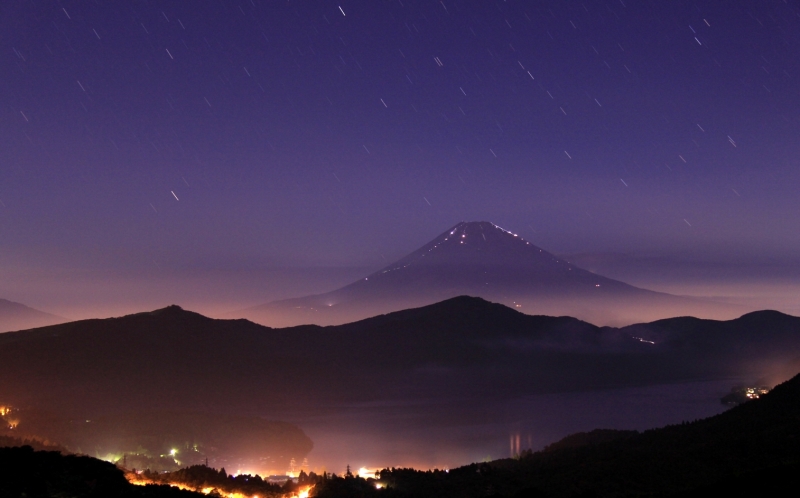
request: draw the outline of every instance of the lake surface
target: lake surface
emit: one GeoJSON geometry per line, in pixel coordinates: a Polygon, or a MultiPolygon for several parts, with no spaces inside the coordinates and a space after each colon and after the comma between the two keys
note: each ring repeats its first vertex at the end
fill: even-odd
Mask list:
{"type": "Polygon", "coordinates": [[[476,399],[379,402],[326,407],[314,413],[286,413],[284,419],[299,425],[314,442],[314,448],[308,457],[309,468],[315,471],[344,472],[345,467],[374,469],[388,467],[451,468],[473,462],[506,457],[525,448],[537,450],[570,434],[597,428],[643,430],[712,416],[727,410],[720,400],[739,380],[727,379],[591,391],[532,395],[510,400],[476,399]]]}

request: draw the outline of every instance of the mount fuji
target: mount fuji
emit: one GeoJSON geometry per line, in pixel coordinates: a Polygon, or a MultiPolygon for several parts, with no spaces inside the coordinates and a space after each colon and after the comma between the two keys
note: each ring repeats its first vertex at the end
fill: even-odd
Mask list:
{"type": "Polygon", "coordinates": [[[392,264],[344,287],[325,293],[277,301],[231,313],[229,317],[242,317],[271,326],[289,326],[310,323],[325,325],[345,323],[384,313],[425,305],[461,295],[476,296],[506,305],[528,314],[568,315],[602,325],[622,325],[681,315],[689,315],[707,318],[728,319],[741,315],[743,310],[737,307],[700,299],[676,296],[643,289],[587,271],[536,246],[519,235],[488,222],[461,222],[413,252],[392,264]]]}

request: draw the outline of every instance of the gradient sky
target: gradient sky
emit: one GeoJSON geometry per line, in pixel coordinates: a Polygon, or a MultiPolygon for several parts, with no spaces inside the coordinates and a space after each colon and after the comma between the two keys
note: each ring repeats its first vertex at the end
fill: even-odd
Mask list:
{"type": "MultiPolygon", "coordinates": [[[[611,252],[743,265],[797,260],[800,169],[800,4],[796,1],[471,1],[308,1],[220,0],[216,1],[13,1],[0,4],[0,276],[7,278],[0,297],[36,304],[51,304],[70,292],[67,275],[107,276],[243,272],[283,266],[340,266],[376,268],[413,250],[461,220],[489,220],[557,253],[611,252]]],[[[223,278],[214,284],[220,293],[233,286],[223,278]]]]}

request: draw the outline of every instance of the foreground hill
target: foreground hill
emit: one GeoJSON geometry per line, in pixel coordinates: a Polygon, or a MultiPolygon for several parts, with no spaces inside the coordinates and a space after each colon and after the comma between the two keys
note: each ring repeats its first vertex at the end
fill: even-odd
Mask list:
{"type": "Polygon", "coordinates": [[[731,318],[743,313],[742,309],[717,303],[669,295],[638,288],[582,269],[534,245],[517,235],[488,222],[461,222],[410,254],[386,267],[344,287],[326,293],[278,301],[233,313],[230,317],[242,317],[270,326],[289,326],[307,323],[324,324],[340,324],[383,313],[421,306],[461,295],[477,296],[515,308],[530,314],[569,315],[601,324],[626,324],[668,316],[691,315],[715,318],[731,318]]]}
{"type": "Polygon", "coordinates": [[[494,496],[498,497],[647,496],[775,495],[787,495],[795,493],[800,460],[800,375],[775,388],[764,397],[744,404],[711,418],[639,433],[620,431],[617,437],[584,437],[585,444],[557,444],[551,449],[536,453],[527,453],[518,458],[471,465],[449,471],[423,472],[406,469],[386,470],[380,473],[382,490],[361,486],[355,481],[318,486],[318,497],[323,498],[343,496],[384,496],[425,498],[494,496]],[[360,491],[355,495],[350,488],[360,491]]]}
{"type": "Polygon", "coordinates": [[[112,464],[86,456],[66,455],[53,451],[35,451],[29,446],[23,447],[0,447],[0,497],[27,497],[40,498],[51,497],[110,498],[179,498],[200,497],[205,495],[163,485],[135,486],[127,481],[122,471],[112,464]]]}
{"type": "Polygon", "coordinates": [[[0,332],[26,329],[62,323],[68,320],[61,317],[37,310],[16,302],[0,299],[0,332]]]}

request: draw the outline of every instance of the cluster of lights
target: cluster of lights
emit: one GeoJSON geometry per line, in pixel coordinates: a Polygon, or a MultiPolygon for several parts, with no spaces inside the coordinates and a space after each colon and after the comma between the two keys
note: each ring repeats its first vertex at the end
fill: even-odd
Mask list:
{"type": "Polygon", "coordinates": [[[402,266],[400,266],[383,271],[382,274],[388,273],[392,271],[400,270],[409,266],[410,266],[411,262],[407,264],[402,266]]]}
{"type": "MultiPolygon", "coordinates": [[[[259,498],[259,495],[251,495],[235,492],[229,493],[214,487],[206,487],[198,489],[194,487],[178,483],[168,483],[169,486],[184,490],[199,492],[203,494],[208,495],[212,493],[216,496],[221,496],[225,498],[259,498]]],[[[150,484],[164,484],[160,482],[157,483],[144,478],[138,474],[126,474],[126,477],[131,484],[143,486],[150,484]]],[[[311,490],[312,486],[308,486],[287,498],[308,498],[311,490]]]]}
{"type": "Polygon", "coordinates": [[[7,424],[8,429],[14,429],[19,425],[19,420],[16,419],[6,418],[7,416],[11,415],[14,410],[11,406],[4,405],[0,407],[0,416],[2,416],[7,424]]]}
{"type": "Polygon", "coordinates": [[[365,479],[368,478],[374,478],[377,471],[371,471],[365,467],[361,467],[358,471],[358,476],[365,479]]]}
{"type": "Polygon", "coordinates": [[[515,237],[519,237],[518,234],[516,234],[500,227],[499,226],[492,223],[492,226],[502,231],[515,237]]]}
{"type": "Polygon", "coordinates": [[[768,393],[769,389],[765,387],[748,387],[746,390],[746,395],[748,399],[758,399],[760,396],[768,393]]]}

